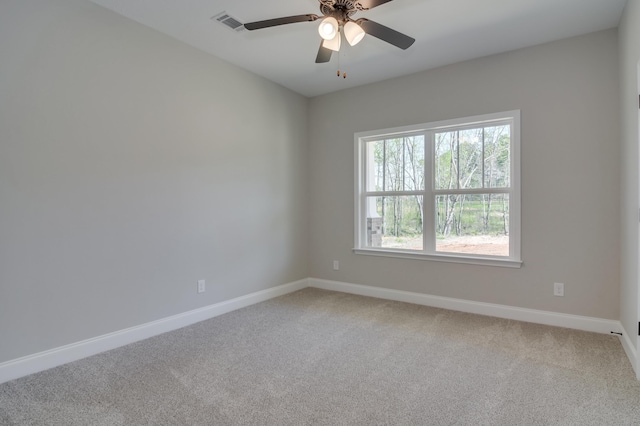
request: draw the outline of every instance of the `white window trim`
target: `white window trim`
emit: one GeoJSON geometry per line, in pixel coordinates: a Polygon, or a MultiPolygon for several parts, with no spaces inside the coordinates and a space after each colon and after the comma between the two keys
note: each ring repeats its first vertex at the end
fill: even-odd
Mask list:
{"type": "MultiPolygon", "coordinates": [[[[355,155],[355,173],[354,180],[355,184],[354,253],[364,255],[470,264],[518,268],[522,266],[521,253],[521,185],[520,176],[521,172],[520,151],[521,130],[520,125],[520,109],[503,112],[421,124],[370,131],[359,132],[354,135],[355,155]],[[398,249],[365,247],[363,243],[366,239],[366,221],[362,219],[366,201],[365,174],[366,172],[363,159],[365,143],[373,139],[383,138],[390,135],[409,134],[419,132],[432,132],[452,127],[486,125],[492,121],[505,121],[512,121],[511,149],[510,188],[509,195],[510,199],[509,244],[510,252],[509,256],[496,256],[468,254],[424,252],[398,249]]],[[[429,149],[425,151],[425,161],[432,165],[432,154],[429,149]]],[[[424,192],[425,198],[434,196],[434,188],[425,188],[424,192]]]]}

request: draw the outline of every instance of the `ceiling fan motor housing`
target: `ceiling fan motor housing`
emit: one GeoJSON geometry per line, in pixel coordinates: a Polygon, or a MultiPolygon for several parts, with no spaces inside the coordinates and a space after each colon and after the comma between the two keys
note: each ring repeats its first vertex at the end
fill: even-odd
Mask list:
{"type": "Polygon", "coordinates": [[[364,10],[358,1],[346,0],[319,0],[321,13],[326,16],[331,16],[337,19],[341,25],[350,20],[350,16],[360,10],[364,10]]]}

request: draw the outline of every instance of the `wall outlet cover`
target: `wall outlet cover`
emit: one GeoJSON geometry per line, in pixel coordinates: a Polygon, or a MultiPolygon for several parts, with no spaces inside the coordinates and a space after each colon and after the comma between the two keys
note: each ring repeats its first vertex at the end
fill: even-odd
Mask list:
{"type": "Polygon", "coordinates": [[[564,296],[564,283],[554,283],[554,296],[564,296]]]}

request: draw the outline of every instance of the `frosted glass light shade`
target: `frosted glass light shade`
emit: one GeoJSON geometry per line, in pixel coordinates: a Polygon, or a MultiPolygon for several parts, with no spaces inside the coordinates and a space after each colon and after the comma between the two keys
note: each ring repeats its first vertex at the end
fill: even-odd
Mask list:
{"type": "Polygon", "coordinates": [[[338,32],[339,26],[338,21],[333,17],[328,17],[323,19],[318,29],[320,35],[323,39],[327,40],[331,40],[335,37],[338,32]]]}
{"type": "Polygon", "coordinates": [[[354,22],[350,21],[345,24],[344,29],[344,33],[347,40],[350,45],[354,46],[360,42],[364,38],[365,34],[364,30],[358,25],[354,22]]]}
{"type": "Polygon", "coordinates": [[[341,37],[339,31],[334,37],[333,39],[323,41],[323,47],[337,52],[340,50],[341,42],[341,37]]]}

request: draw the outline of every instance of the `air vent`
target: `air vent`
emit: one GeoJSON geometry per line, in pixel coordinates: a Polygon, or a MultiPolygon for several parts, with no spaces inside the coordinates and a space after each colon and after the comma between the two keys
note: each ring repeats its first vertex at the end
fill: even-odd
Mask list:
{"type": "Polygon", "coordinates": [[[244,27],[242,23],[236,19],[232,17],[224,11],[212,17],[211,19],[216,21],[235,31],[239,32],[244,30],[244,27]]]}

